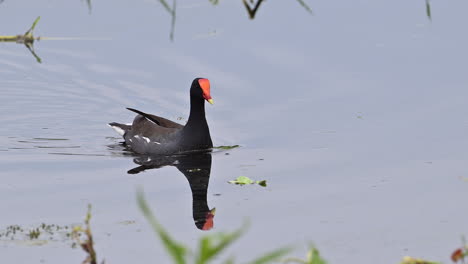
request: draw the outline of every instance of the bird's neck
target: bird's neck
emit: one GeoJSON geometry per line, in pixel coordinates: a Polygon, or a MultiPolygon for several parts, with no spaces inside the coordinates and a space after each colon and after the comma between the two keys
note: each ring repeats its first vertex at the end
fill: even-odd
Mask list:
{"type": "Polygon", "coordinates": [[[194,150],[195,149],[207,149],[212,147],[212,142],[208,125],[205,117],[204,100],[201,98],[195,97],[191,97],[191,108],[189,118],[185,126],[182,131],[180,145],[182,149],[194,150]]]}
{"type": "Polygon", "coordinates": [[[203,98],[191,97],[190,102],[190,113],[186,126],[187,128],[198,127],[202,126],[203,127],[207,127],[207,124],[205,114],[205,109],[204,102],[203,98]]]}

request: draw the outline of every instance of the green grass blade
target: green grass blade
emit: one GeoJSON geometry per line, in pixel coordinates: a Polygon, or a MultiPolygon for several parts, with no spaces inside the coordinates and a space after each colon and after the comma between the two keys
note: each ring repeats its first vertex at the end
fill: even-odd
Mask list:
{"type": "Polygon", "coordinates": [[[166,249],[173,259],[175,263],[180,264],[186,264],[185,257],[188,250],[182,245],[173,240],[156,219],[150,208],[146,202],[143,191],[138,189],[137,194],[137,198],[138,204],[145,217],[148,221],[152,227],[163,243],[166,249]]]}
{"type": "Polygon", "coordinates": [[[290,252],[291,252],[292,248],[281,248],[267,253],[260,257],[248,263],[251,264],[262,264],[271,263],[277,260],[290,252]]]}
{"type": "Polygon", "coordinates": [[[240,228],[240,229],[228,234],[220,234],[210,235],[203,237],[200,241],[199,251],[195,264],[204,264],[206,263],[224,250],[228,246],[233,243],[236,239],[240,237],[245,229],[246,228],[240,228]]]}
{"type": "Polygon", "coordinates": [[[32,34],[32,32],[36,26],[39,21],[41,17],[39,15],[33,23],[29,30],[24,34],[26,36],[30,34],[32,34]]]}
{"type": "Polygon", "coordinates": [[[231,257],[227,259],[227,260],[222,263],[224,264],[234,264],[235,263],[234,260],[235,260],[233,256],[231,256],[231,257]]]}
{"type": "Polygon", "coordinates": [[[314,247],[312,247],[309,251],[307,255],[307,263],[310,264],[327,264],[327,263],[320,255],[319,250],[314,247]]]}

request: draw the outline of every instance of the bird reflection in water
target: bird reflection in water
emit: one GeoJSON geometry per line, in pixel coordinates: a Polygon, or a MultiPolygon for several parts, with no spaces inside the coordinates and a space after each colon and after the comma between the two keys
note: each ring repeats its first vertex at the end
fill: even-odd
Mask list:
{"type": "Polygon", "coordinates": [[[212,157],[210,152],[194,153],[181,155],[167,156],[138,157],[134,159],[135,163],[141,165],[128,171],[129,174],[136,174],[151,169],[157,169],[166,166],[174,166],[188,179],[192,193],[192,205],[194,222],[198,229],[205,230],[209,230],[213,227],[213,223],[215,212],[215,208],[210,210],[207,203],[207,192],[211,169],[212,157]]]}

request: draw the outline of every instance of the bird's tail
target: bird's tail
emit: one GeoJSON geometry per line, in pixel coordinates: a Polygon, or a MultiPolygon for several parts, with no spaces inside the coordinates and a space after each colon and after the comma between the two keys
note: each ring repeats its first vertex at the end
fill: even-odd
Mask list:
{"type": "Polygon", "coordinates": [[[122,124],[114,122],[107,124],[116,131],[119,135],[124,136],[126,132],[130,130],[131,129],[131,125],[129,124],[122,124]]]}

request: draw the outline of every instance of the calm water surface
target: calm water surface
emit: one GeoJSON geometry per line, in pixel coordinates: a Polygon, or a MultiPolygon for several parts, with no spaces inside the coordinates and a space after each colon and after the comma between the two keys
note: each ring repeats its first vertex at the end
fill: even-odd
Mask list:
{"type": "MultiPolygon", "coordinates": [[[[38,64],[24,46],[0,42],[0,162],[2,183],[0,187],[0,229],[15,223],[28,228],[42,223],[68,225],[82,222],[88,202],[93,205],[93,227],[98,255],[109,263],[165,263],[169,259],[137,207],[135,198],[136,188],[143,185],[148,200],[160,221],[177,240],[193,246],[204,232],[195,227],[192,212],[192,196],[189,177],[172,166],[132,174],[126,173],[139,165],[117,145],[121,139],[105,124],[112,121],[130,122],[134,115],[124,107],[132,107],[183,122],[188,117],[189,85],[194,77],[203,76],[211,80],[215,106],[207,106],[207,115],[215,145],[242,145],[239,149],[213,152],[205,206],[217,208],[212,231],[231,231],[250,219],[250,229],[228,252],[242,261],[283,245],[300,245],[294,255],[304,256],[308,242],[313,242],[330,263],[396,263],[405,255],[447,261],[451,251],[460,244],[459,236],[468,234],[466,213],[463,207],[468,195],[468,124],[468,76],[466,69],[468,38],[466,34],[466,1],[433,2],[433,23],[425,16],[424,1],[370,1],[310,2],[316,15],[311,16],[295,2],[269,1],[263,5],[254,21],[249,21],[240,1],[222,2],[214,8],[206,1],[180,2],[174,42],[169,41],[170,18],[157,1],[94,1],[90,15],[84,1],[4,1],[0,6],[0,34],[13,35],[24,32],[38,15],[43,16],[35,31],[36,36],[92,38],[96,40],[40,41],[34,47],[44,63],[38,64]],[[256,186],[238,187],[226,182],[242,175],[269,182],[267,189],[256,186]]],[[[1,260],[11,263],[81,263],[85,252],[70,248],[70,242],[51,241],[41,246],[32,246],[19,240],[0,240],[1,260]]]]}

